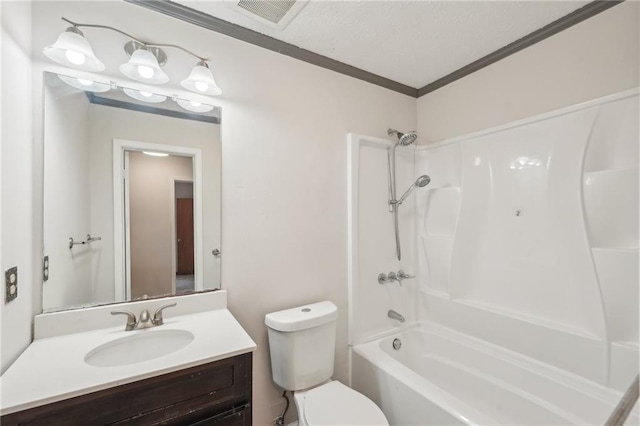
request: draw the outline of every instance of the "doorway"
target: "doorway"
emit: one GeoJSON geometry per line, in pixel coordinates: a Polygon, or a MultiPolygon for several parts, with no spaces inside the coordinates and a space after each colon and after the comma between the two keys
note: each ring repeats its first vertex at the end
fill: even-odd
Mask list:
{"type": "Polygon", "coordinates": [[[178,146],[114,139],[113,173],[114,183],[114,270],[115,300],[130,300],[147,296],[175,294],[177,271],[177,253],[176,198],[175,181],[189,182],[190,188],[191,233],[184,238],[190,239],[191,255],[187,254],[189,260],[188,288],[197,291],[203,290],[203,265],[201,260],[203,252],[202,223],[202,155],[199,149],[178,146]],[[131,167],[130,161],[134,156],[161,164],[173,158],[186,160],[190,165],[189,171],[174,171],[167,175],[155,175],[150,169],[140,170],[141,181],[145,187],[137,193],[154,197],[146,202],[142,197],[131,196],[135,185],[135,168],[131,167]],[[136,214],[139,219],[132,218],[131,213],[137,209],[144,209],[141,214],[136,214]],[[153,182],[157,183],[157,193],[147,186],[153,182]],[[156,201],[166,203],[166,208],[153,206],[156,201]],[[143,259],[146,263],[137,261],[143,259]]]}

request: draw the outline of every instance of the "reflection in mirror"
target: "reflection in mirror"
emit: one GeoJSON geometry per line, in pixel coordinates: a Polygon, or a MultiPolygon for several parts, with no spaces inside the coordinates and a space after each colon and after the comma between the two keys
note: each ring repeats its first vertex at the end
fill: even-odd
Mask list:
{"type": "Polygon", "coordinates": [[[216,107],[200,113],[185,110],[172,99],[151,97],[157,103],[148,103],[128,96],[121,87],[89,82],[91,90],[108,90],[103,92],[87,92],[71,85],[56,74],[45,73],[44,116],[44,253],[49,259],[49,273],[43,284],[43,309],[48,311],[219,288],[220,272],[220,247],[220,180],[221,158],[219,123],[221,110],[216,107]]]}

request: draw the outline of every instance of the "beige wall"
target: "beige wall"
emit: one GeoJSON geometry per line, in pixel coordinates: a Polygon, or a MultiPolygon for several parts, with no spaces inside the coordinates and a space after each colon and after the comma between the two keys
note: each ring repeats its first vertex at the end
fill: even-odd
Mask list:
{"type": "Polygon", "coordinates": [[[41,236],[41,221],[38,213],[42,208],[41,192],[33,190],[39,183],[34,173],[34,165],[38,150],[34,142],[34,124],[33,106],[34,100],[43,98],[33,98],[31,51],[31,19],[32,5],[28,2],[9,2],[1,1],[0,12],[2,29],[0,36],[0,112],[1,143],[0,147],[1,187],[0,233],[1,237],[0,270],[5,270],[14,266],[18,266],[18,298],[5,305],[5,293],[3,284],[0,299],[1,345],[0,372],[4,372],[26,347],[31,340],[31,322],[34,314],[41,306],[39,285],[35,288],[33,283],[39,281],[41,236]]]}
{"type": "Polygon", "coordinates": [[[158,157],[146,155],[140,152],[129,152],[130,225],[131,271],[131,290],[133,299],[148,295],[149,297],[172,293],[173,280],[172,263],[174,234],[172,225],[175,197],[172,198],[172,177],[193,177],[192,158],[178,156],[158,157]]]}
{"type": "Polygon", "coordinates": [[[635,1],[627,1],[502,60],[439,89],[418,99],[418,129],[421,143],[431,143],[462,135],[632,88],[639,85],[639,62],[640,42],[639,25],[640,3],[635,1]]]}

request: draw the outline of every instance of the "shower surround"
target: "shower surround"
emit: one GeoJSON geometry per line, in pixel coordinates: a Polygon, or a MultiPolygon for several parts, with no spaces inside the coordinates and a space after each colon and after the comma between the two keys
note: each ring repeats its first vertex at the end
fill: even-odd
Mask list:
{"type": "Polygon", "coordinates": [[[526,404],[553,407],[572,423],[601,423],[638,372],[638,98],[636,89],[433,145],[402,151],[405,167],[398,165],[400,187],[424,173],[432,178],[430,185],[412,195],[413,208],[406,206],[400,221],[406,258],[394,262],[392,224],[384,204],[387,188],[381,160],[390,141],[350,134],[350,282],[350,343],[352,347],[352,385],[380,404],[392,423],[407,424],[411,417],[399,412],[412,409],[382,389],[392,384],[413,389],[425,402],[423,406],[443,407],[432,401],[449,401],[444,418],[455,418],[455,423],[480,423],[526,421],[517,417],[517,410],[496,406],[498,400],[483,399],[481,394],[497,387],[517,393],[536,386],[496,374],[507,366],[489,370],[479,357],[464,356],[454,362],[460,369],[437,367],[429,353],[453,362],[448,352],[439,350],[444,335],[456,334],[466,344],[475,342],[498,360],[504,360],[504,350],[524,371],[513,370],[520,379],[526,370],[548,378],[547,371],[554,370],[553,381],[575,393],[544,391],[526,404]],[[481,384],[459,404],[441,396],[449,395],[443,370],[487,379],[493,385],[481,384]],[[393,355],[373,348],[409,329],[424,330],[421,344],[410,343],[393,355]],[[377,273],[398,269],[417,274],[417,280],[381,285],[375,280],[377,273]],[[599,410],[580,412],[580,404],[573,406],[578,394],[596,398],[599,410]],[[385,317],[388,308],[400,312],[409,320],[402,325],[385,317]],[[417,350],[423,353],[398,354],[417,350]]]}

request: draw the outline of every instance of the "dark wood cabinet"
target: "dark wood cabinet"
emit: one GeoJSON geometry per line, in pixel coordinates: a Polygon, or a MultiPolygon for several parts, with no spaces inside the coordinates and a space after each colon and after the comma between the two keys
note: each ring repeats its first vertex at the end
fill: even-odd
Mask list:
{"type": "Polygon", "coordinates": [[[248,353],[234,357],[186,369],[91,393],[38,407],[6,415],[0,418],[1,426],[16,425],[190,425],[238,426],[251,424],[252,354],[248,353]]]}

